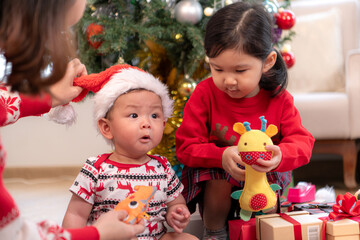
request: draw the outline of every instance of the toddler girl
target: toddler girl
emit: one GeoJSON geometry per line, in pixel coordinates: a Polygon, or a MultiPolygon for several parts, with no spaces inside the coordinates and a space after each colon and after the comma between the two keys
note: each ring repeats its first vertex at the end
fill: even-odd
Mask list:
{"type": "Polygon", "coordinates": [[[182,175],[182,181],[184,185],[183,194],[192,212],[198,202],[205,226],[204,239],[227,239],[226,221],[231,205],[230,195],[234,186],[242,188],[244,184],[244,167],[239,168],[236,164],[243,165],[236,146],[240,137],[232,128],[235,122],[251,122],[253,129],[261,129],[260,116],[265,116],[269,123],[278,126],[279,133],[273,137],[274,146],[265,146],[266,150],[274,152],[271,161],[256,160],[261,166],[253,165],[254,170],[267,172],[268,182],[280,185],[284,190],[291,181],[291,170],[308,163],[312,152],[314,137],[302,126],[300,115],[294,105],[293,98],[285,89],[287,81],[287,71],[286,66],[280,54],[274,49],[272,30],[273,21],[262,5],[255,5],[243,2],[237,2],[221,9],[214,14],[207,24],[204,45],[206,54],[208,58],[212,77],[204,80],[199,83],[186,104],[183,115],[183,121],[176,133],[177,158],[185,165],[182,175]]]}

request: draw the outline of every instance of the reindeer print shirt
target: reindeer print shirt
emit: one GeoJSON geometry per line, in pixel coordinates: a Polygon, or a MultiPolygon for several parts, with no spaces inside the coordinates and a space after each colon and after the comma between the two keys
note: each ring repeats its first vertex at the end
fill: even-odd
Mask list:
{"type": "Polygon", "coordinates": [[[149,204],[147,212],[150,217],[147,227],[143,233],[138,235],[138,239],[159,239],[166,231],[164,224],[167,207],[167,203],[172,201],[178,197],[183,189],[183,186],[176,175],[170,164],[165,157],[149,155],[151,159],[146,163],[142,165],[134,165],[117,163],[108,159],[111,154],[103,154],[96,157],[88,158],[76,179],[70,189],[70,191],[79,196],[87,202],[93,205],[92,210],[88,219],[88,225],[97,220],[101,214],[113,209],[116,205],[130,194],[134,192],[135,185],[155,186],[158,190],[149,204]]]}

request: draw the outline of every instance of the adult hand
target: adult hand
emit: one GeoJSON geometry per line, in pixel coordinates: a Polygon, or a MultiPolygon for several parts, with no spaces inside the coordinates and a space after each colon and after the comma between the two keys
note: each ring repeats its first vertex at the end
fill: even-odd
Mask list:
{"type": "Polygon", "coordinates": [[[227,149],[223,152],[222,159],[222,166],[225,171],[229,173],[232,177],[238,181],[244,181],[245,179],[245,170],[240,168],[237,164],[244,166],[244,164],[241,159],[238,151],[237,146],[233,146],[226,148],[227,149]]]}
{"type": "Polygon", "coordinates": [[[80,94],[83,89],[77,86],[73,86],[73,81],[75,77],[79,77],[85,75],[87,75],[87,71],[85,65],[81,63],[79,59],[74,59],[69,62],[64,77],[56,83],[49,87],[49,91],[52,98],[52,107],[54,107],[65,104],[69,103],[69,102],[80,94]]]}
{"type": "Polygon", "coordinates": [[[112,210],[100,216],[98,220],[92,225],[97,228],[100,236],[100,240],[127,240],[136,237],[136,235],[141,233],[145,230],[144,221],[145,220],[141,220],[138,224],[128,224],[122,221],[127,217],[127,211],[116,211],[112,210]]]}

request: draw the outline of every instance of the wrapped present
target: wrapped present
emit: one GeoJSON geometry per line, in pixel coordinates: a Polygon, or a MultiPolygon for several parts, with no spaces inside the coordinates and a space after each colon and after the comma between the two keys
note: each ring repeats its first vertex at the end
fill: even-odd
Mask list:
{"type": "Polygon", "coordinates": [[[344,194],[346,195],[339,194],[336,199],[336,204],[333,205],[333,211],[329,213],[328,218],[322,218],[323,221],[326,222],[326,240],[353,240],[360,240],[360,201],[356,197],[349,193],[344,194]]]}
{"type": "Polygon", "coordinates": [[[323,222],[317,218],[311,215],[306,211],[293,211],[295,212],[281,213],[277,214],[261,215],[255,217],[256,221],[256,236],[257,240],[276,240],[280,239],[293,240],[304,240],[308,239],[317,240],[322,240],[322,226],[323,222]]]}
{"type": "Polygon", "coordinates": [[[236,220],[232,220],[228,221],[229,231],[229,236],[230,240],[256,240],[256,227],[255,218],[252,218],[248,221],[244,221],[240,219],[236,220]]]}
{"type": "Polygon", "coordinates": [[[337,221],[328,221],[326,224],[326,239],[329,240],[359,240],[360,238],[359,232],[360,226],[360,218],[354,218],[350,219],[344,219],[337,221]]]}

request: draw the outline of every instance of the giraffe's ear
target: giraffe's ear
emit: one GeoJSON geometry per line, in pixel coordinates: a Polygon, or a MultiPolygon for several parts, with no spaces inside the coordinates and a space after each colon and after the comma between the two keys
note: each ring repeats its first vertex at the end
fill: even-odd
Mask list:
{"type": "Polygon", "coordinates": [[[276,126],[272,124],[270,124],[265,131],[265,134],[269,136],[270,138],[277,134],[278,130],[276,126]]]}
{"type": "Polygon", "coordinates": [[[245,133],[246,132],[246,128],[245,127],[241,122],[238,122],[233,125],[233,130],[241,135],[245,133]]]}

